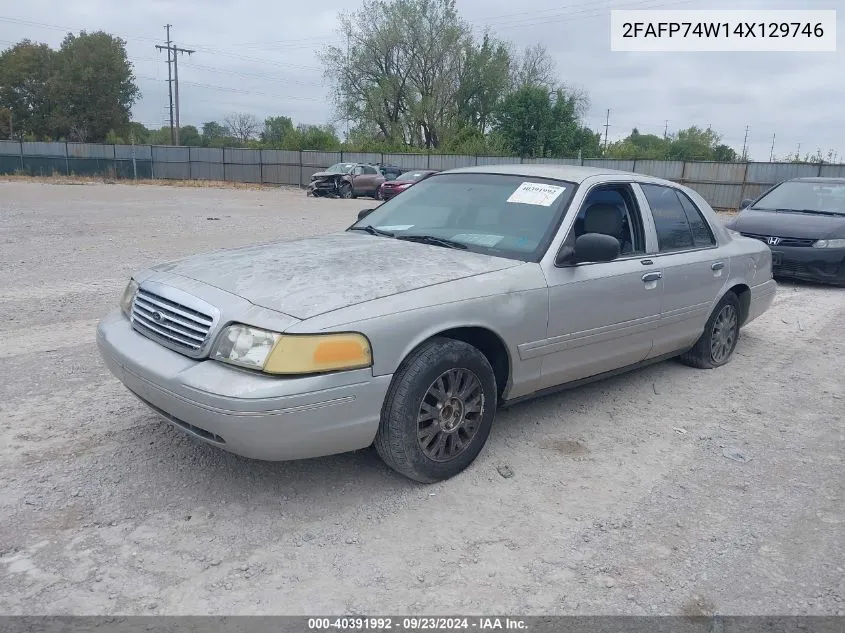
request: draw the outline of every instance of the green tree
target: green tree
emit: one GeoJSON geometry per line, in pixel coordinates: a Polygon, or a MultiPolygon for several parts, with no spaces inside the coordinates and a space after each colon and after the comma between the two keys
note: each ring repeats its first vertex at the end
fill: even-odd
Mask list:
{"type": "Polygon", "coordinates": [[[334,129],[330,125],[321,126],[300,124],[296,129],[294,137],[292,137],[290,142],[285,144],[284,149],[301,150],[336,151],[340,149],[341,143],[334,129]]]}
{"type": "Polygon", "coordinates": [[[5,132],[4,137],[8,138],[13,131],[16,138],[27,136],[43,139],[50,138],[51,103],[48,85],[55,59],[55,52],[45,44],[37,44],[26,39],[0,53],[0,109],[5,110],[0,122],[5,132]]]}
{"type": "Polygon", "coordinates": [[[231,136],[229,131],[226,127],[215,121],[211,121],[203,124],[202,129],[202,145],[206,147],[222,147],[225,142],[226,138],[231,136]]]}
{"type": "Polygon", "coordinates": [[[506,96],[499,105],[494,116],[494,130],[501,135],[508,151],[525,158],[543,155],[545,143],[552,119],[552,103],[547,89],[540,86],[525,86],[506,96]]]}
{"type": "Polygon", "coordinates": [[[180,126],[179,137],[180,146],[193,146],[197,147],[202,145],[202,138],[197,128],[192,125],[180,126]]]}
{"type": "Polygon", "coordinates": [[[137,122],[130,122],[127,127],[126,138],[127,142],[131,142],[134,140],[134,144],[148,144],[150,136],[152,132],[141,123],[137,122]]]}
{"type": "Polygon", "coordinates": [[[339,33],[349,47],[328,47],[320,53],[326,76],[334,90],[338,119],[352,121],[355,126],[373,128],[381,138],[408,146],[438,147],[456,120],[457,97],[468,50],[472,42],[472,29],[457,13],[454,0],[364,0],[362,8],[356,12],[340,15],[339,33]]]}
{"type": "Polygon", "coordinates": [[[55,135],[78,141],[103,141],[110,130],[124,130],[128,127],[131,107],[141,94],[134,81],[132,66],[127,57],[125,41],[101,31],[89,34],[83,31],[79,35],[67,34],[55,56],[54,70],[48,83],[52,101],[56,104],[52,118],[55,135]]]}
{"type": "Polygon", "coordinates": [[[260,139],[262,144],[268,147],[280,148],[284,146],[287,141],[290,141],[295,133],[295,128],[293,122],[289,117],[283,116],[277,116],[275,117],[267,117],[264,122],[264,128],[260,135],[260,139]]]}
{"type": "Polygon", "coordinates": [[[508,91],[511,80],[509,76],[511,63],[510,55],[506,44],[493,39],[489,34],[485,34],[479,47],[472,42],[467,42],[466,46],[464,67],[459,80],[459,85],[456,96],[458,131],[468,127],[478,130],[482,135],[489,130],[493,113],[502,95],[508,91]]]}

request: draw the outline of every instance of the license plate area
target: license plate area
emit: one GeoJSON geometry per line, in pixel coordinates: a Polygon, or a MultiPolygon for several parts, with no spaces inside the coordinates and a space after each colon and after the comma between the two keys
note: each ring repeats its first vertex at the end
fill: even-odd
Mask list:
{"type": "Polygon", "coordinates": [[[782,262],[782,253],[774,251],[772,251],[772,265],[775,266],[780,266],[782,262]]]}

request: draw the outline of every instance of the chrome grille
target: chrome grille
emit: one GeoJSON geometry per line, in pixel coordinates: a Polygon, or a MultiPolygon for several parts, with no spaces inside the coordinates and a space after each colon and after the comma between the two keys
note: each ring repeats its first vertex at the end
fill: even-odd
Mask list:
{"type": "MultiPolygon", "coordinates": [[[[784,237],[778,237],[779,241],[775,246],[796,247],[810,247],[815,243],[815,239],[796,238],[784,237]]],[[[742,232],[742,236],[753,238],[768,243],[769,238],[774,236],[748,233],[742,232]]]]}
{"type": "Polygon", "coordinates": [[[168,344],[173,347],[195,352],[199,351],[205,342],[214,323],[214,316],[199,311],[184,304],[162,296],[142,287],[136,294],[132,308],[132,321],[135,328],[144,335],[168,344]]]}

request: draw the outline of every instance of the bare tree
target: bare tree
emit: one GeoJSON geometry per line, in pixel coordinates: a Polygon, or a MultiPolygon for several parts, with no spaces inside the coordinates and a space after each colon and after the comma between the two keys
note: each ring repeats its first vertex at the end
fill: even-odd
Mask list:
{"type": "Polygon", "coordinates": [[[225,125],[233,136],[243,143],[246,143],[257,136],[262,127],[260,122],[254,114],[244,113],[233,113],[225,118],[225,125]]]}
{"type": "Polygon", "coordinates": [[[517,58],[513,66],[514,70],[512,77],[513,89],[519,89],[526,86],[541,86],[551,90],[558,88],[556,74],[555,63],[545,46],[539,43],[526,48],[517,58]]]}

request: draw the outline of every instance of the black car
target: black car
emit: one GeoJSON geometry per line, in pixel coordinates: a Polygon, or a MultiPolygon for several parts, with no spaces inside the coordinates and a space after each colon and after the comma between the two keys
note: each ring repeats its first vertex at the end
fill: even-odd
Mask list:
{"type": "Polygon", "coordinates": [[[759,239],[769,245],[772,252],[773,275],[845,286],[845,178],[810,177],[788,180],[772,188],[755,200],[743,201],[742,208],[737,217],[726,223],[727,228],[748,237],[759,239]]]}

